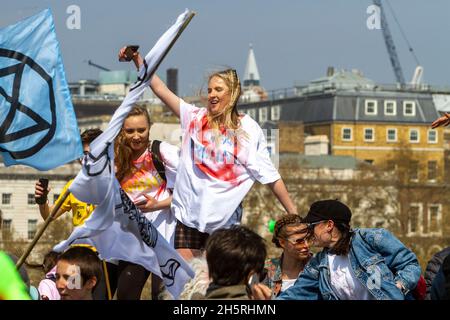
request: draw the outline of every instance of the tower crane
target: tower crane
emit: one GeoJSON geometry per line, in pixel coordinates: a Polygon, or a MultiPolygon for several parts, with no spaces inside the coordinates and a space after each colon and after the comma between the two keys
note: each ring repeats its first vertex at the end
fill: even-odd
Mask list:
{"type": "MultiPolygon", "coordinates": [[[[404,76],[397,53],[395,45],[391,34],[389,28],[388,24],[381,1],[382,0],[373,0],[373,3],[380,8],[380,13],[381,25],[384,39],[396,80],[402,87],[406,84],[404,76]]],[[[414,52],[412,47],[406,37],[393,11],[392,7],[390,7],[392,13],[409,48],[409,50],[413,56],[417,64],[413,77],[410,84],[416,85],[420,83],[422,76],[423,72],[423,68],[420,64],[414,52]]],[[[388,1],[385,2],[390,6],[388,1]]]]}

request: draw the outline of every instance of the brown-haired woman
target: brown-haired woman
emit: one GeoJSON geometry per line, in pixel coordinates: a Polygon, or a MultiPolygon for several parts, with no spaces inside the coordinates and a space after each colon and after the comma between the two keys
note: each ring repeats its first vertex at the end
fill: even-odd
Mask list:
{"type": "Polygon", "coordinates": [[[308,234],[308,228],[306,224],[302,223],[302,219],[299,215],[293,214],[287,214],[278,219],[275,224],[272,242],[279,248],[283,249],[282,257],[266,259],[265,267],[267,275],[263,282],[272,290],[272,295],[275,297],[293,285],[304,268],[312,256],[309,250],[309,244],[307,240],[308,234]]]}
{"type": "MultiPolygon", "coordinates": [[[[176,221],[170,210],[173,188],[179,156],[178,148],[162,141],[159,146],[159,153],[152,146],[153,142],[148,139],[151,125],[150,117],[146,109],[140,106],[134,106],[125,119],[122,129],[115,141],[115,156],[116,176],[122,188],[130,198],[152,223],[169,243],[173,244],[176,221]]],[[[139,299],[144,285],[150,273],[142,266],[125,261],[120,261],[118,268],[118,299],[139,299]]],[[[158,291],[158,286],[152,286],[152,295],[158,291]]],[[[159,280],[153,277],[152,284],[156,284],[159,280]]]]}
{"type": "MultiPolygon", "coordinates": [[[[241,202],[250,189],[255,180],[268,185],[284,207],[288,213],[296,213],[296,209],[276,168],[272,164],[263,132],[259,125],[247,115],[240,114],[237,109],[237,103],[241,93],[240,81],[235,70],[229,69],[211,74],[208,83],[208,96],[206,108],[200,108],[185,102],[168,89],[166,85],[155,75],[152,79],[150,85],[156,96],[180,118],[183,135],[180,164],[177,171],[177,176],[171,208],[177,220],[175,236],[175,247],[185,259],[190,259],[194,256],[199,256],[210,233],[221,228],[226,228],[240,223],[242,216],[241,202]]],[[[144,63],[138,52],[134,54],[133,61],[138,68],[144,63]]],[[[125,47],[119,51],[119,58],[125,58],[125,47]]]]}

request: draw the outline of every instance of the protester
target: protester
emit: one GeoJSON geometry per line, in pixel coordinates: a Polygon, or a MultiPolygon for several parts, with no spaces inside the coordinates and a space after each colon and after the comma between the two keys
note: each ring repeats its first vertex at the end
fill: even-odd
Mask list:
{"type": "Polygon", "coordinates": [[[93,291],[101,279],[102,273],[102,269],[101,262],[96,253],[87,247],[81,246],[76,246],[70,248],[59,256],[56,268],[56,285],[62,300],[93,300],[93,291]]]}
{"type": "Polygon", "coordinates": [[[430,300],[450,300],[450,255],[446,255],[442,262],[441,266],[433,280],[432,285],[430,289],[430,300]]]}
{"type": "MultiPolygon", "coordinates": [[[[124,122],[122,129],[115,142],[115,154],[116,176],[122,187],[130,198],[152,223],[169,243],[173,244],[176,221],[170,210],[170,206],[172,199],[172,191],[175,179],[179,156],[179,148],[164,142],[150,141],[149,136],[151,124],[149,115],[145,107],[134,106],[128,114],[124,122]]],[[[118,270],[118,289],[117,296],[119,300],[140,300],[141,292],[150,273],[142,266],[126,261],[119,261],[118,270]]],[[[156,300],[160,290],[161,280],[153,275],[152,280],[152,298],[156,300]]]]}
{"type": "Polygon", "coordinates": [[[2,251],[0,251],[0,300],[30,300],[29,290],[27,287],[15,265],[13,259],[8,255],[2,251]]]}
{"type": "MultiPolygon", "coordinates": [[[[250,287],[253,283],[259,282],[265,278],[264,269],[264,263],[266,256],[266,249],[264,239],[254,232],[243,226],[233,226],[228,229],[220,229],[212,233],[208,239],[206,245],[206,258],[208,266],[209,275],[211,282],[204,297],[206,299],[242,299],[247,300],[253,298],[251,294],[250,287]]],[[[192,299],[199,299],[200,295],[195,295],[192,299]]]]}
{"type": "Polygon", "coordinates": [[[38,287],[38,292],[39,290],[41,300],[60,300],[60,296],[57,288],[56,287],[56,266],[59,255],[60,254],[54,251],[51,251],[45,255],[42,267],[45,275],[45,279],[41,280],[38,287]]]}
{"type": "MultiPolygon", "coordinates": [[[[294,285],[279,295],[277,299],[290,300],[381,300],[389,299],[400,300],[412,298],[411,290],[415,289],[420,277],[421,271],[417,258],[413,252],[404,246],[401,242],[385,229],[358,229],[352,230],[350,226],[351,216],[351,210],[344,204],[336,200],[322,200],[312,204],[303,222],[308,223],[312,240],[316,246],[324,248],[307,265],[294,285]]],[[[270,290],[266,287],[260,285],[253,288],[253,293],[259,298],[270,298],[270,290]]]]}
{"type": "MultiPolygon", "coordinates": [[[[214,73],[209,77],[207,108],[199,108],[184,101],[171,92],[158,76],[154,75],[150,85],[156,95],[181,120],[181,127],[184,133],[180,160],[171,208],[177,219],[175,238],[175,246],[183,257],[188,260],[195,256],[199,256],[210,233],[216,230],[240,223],[242,216],[241,202],[250,189],[255,180],[268,185],[289,213],[296,213],[296,209],[278,172],[271,162],[263,132],[257,123],[247,115],[239,114],[237,110],[237,103],[241,93],[240,81],[235,70],[231,69],[214,73]]],[[[138,68],[144,63],[142,58],[137,51],[131,58],[138,68]]],[[[119,51],[119,59],[127,58],[125,47],[119,51]]]]}
{"type": "Polygon", "coordinates": [[[441,268],[443,262],[446,257],[450,255],[450,247],[447,247],[442,250],[438,252],[434,255],[433,256],[428,263],[425,270],[424,276],[426,283],[426,300],[430,300],[431,298],[431,288],[433,284],[433,282],[437,274],[441,268]]]}
{"type": "MultiPolygon", "coordinates": [[[[57,212],[55,218],[56,219],[65,213],[71,211],[72,213],[72,223],[74,227],[82,225],[89,217],[96,207],[91,204],[85,203],[79,200],[71,193],[70,193],[57,212]]],[[[98,284],[94,293],[94,300],[108,300],[112,298],[117,287],[116,280],[117,267],[113,261],[107,262],[106,260],[103,267],[104,273],[108,273],[108,277],[105,275],[102,282],[98,284]]],[[[88,153],[90,150],[89,144],[93,141],[103,132],[99,129],[87,129],[81,134],[81,138],[84,154],[88,153]]],[[[56,203],[60,201],[62,196],[72,183],[74,179],[70,179],[64,187],[60,195],[53,205],[49,206],[48,200],[43,204],[39,204],[39,210],[42,217],[45,220],[53,209],[56,203]]],[[[35,196],[36,200],[41,197],[45,196],[44,189],[38,180],[35,186],[35,196]]],[[[46,194],[50,192],[51,188],[48,186],[46,194]]]]}
{"type": "Polygon", "coordinates": [[[308,233],[308,229],[306,224],[302,223],[302,219],[299,215],[291,214],[287,214],[278,219],[275,224],[272,241],[277,247],[283,249],[281,257],[269,259],[266,260],[265,267],[268,276],[262,282],[272,290],[272,296],[276,297],[282,292],[292,286],[312,256],[307,239],[308,233]]]}

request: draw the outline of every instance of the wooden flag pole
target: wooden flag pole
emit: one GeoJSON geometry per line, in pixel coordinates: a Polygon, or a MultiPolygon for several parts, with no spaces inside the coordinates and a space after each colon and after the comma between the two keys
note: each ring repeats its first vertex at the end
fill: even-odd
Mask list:
{"type": "Polygon", "coordinates": [[[53,220],[61,206],[69,195],[71,190],[67,189],[62,195],[59,201],[56,203],[48,217],[46,219],[43,226],[41,227],[35,235],[32,241],[28,246],[26,250],[19,259],[16,264],[16,268],[19,269],[25,261],[31,252],[34,247],[37,243],[52,220],[53,220]]]}

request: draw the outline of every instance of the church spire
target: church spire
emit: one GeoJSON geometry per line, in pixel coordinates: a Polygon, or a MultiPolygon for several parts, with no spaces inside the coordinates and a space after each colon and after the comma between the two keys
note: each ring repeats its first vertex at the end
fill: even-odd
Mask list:
{"type": "Polygon", "coordinates": [[[260,84],[260,79],[258,70],[252,44],[250,44],[250,46],[244,77],[244,87],[257,86],[261,85],[260,84]]]}

